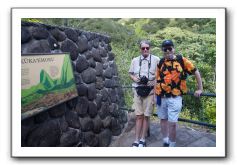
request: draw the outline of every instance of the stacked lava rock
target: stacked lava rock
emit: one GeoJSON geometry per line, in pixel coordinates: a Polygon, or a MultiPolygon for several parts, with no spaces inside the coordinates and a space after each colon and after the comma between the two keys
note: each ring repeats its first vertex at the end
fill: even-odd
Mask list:
{"type": "Polygon", "coordinates": [[[118,75],[117,67],[114,60],[114,54],[111,52],[110,37],[96,33],[83,31],[78,29],[52,26],[36,23],[22,22],[21,33],[21,54],[38,53],[50,53],[69,52],[73,68],[75,80],[78,91],[78,97],[61,104],[37,115],[23,120],[21,124],[22,142],[22,146],[107,146],[111,143],[112,136],[118,136],[121,132],[127,120],[127,113],[119,108],[124,106],[124,98],[118,75]]]}

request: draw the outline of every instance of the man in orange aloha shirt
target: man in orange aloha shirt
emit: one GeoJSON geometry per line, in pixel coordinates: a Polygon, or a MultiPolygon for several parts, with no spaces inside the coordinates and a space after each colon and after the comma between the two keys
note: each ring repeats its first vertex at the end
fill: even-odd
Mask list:
{"type": "Polygon", "coordinates": [[[200,97],[203,90],[202,82],[201,77],[199,72],[192,63],[186,58],[175,54],[174,43],[170,40],[165,40],[162,44],[162,50],[165,56],[162,58],[157,66],[156,74],[156,78],[157,82],[155,86],[155,92],[157,96],[157,103],[158,115],[160,119],[161,130],[163,137],[163,146],[168,147],[175,147],[176,143],[176,125],[182,106],[182,94],[187,93],[186,80],[187,74],[191,75],[191,73],[195,75],[197,81],[198,87],[194,94],[196,97],[200,97]]]}

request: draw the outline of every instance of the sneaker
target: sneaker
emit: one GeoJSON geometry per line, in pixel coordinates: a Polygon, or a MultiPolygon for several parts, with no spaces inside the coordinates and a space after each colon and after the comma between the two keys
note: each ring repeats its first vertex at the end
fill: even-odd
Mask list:
{"type": "Polygon", "coordinates": [[[139,147],[146,147],[146,142],[142,141],[139,141],[139,147]]]}
{"type": "Polygon", "coordinates": [[[170,142],[169,145],[169,147],[175,147],[176,146],[176,142],[170,142]]]}
{"type": "Polygon", "coordinates": [[[132,147],[138,147],[140,145],[138,143],[134,142],[132,145],[132,147]]]}
{"type": "Polygon", "coordinates": [[[169,143],[163,143],[163,147],[169,147],[169,143]]]}

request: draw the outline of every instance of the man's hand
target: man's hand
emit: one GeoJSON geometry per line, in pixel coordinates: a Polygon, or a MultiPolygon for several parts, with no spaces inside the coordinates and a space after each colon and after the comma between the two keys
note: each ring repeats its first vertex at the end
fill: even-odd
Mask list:
{"type": "Polygon", "coordinates": [[[195,75],[197,82],[198,86],[198,90],[195,91],[194,96],[196,97],[200,97],[201,93],[202,93],[203,87],[202,83],[201,76],[198,70],[195,71],[195,75]]]}
{"type": "Polygon", "coordinates": [[[134,82],[138,83],[139,81],[140,83],[140,78],[139,78],[135,76],[132,77],[132,78],[134,82]]]}
{"type": "Polygon", "coordinates": [[[194,94],[195,97],[200,97],[202,93],[202,90],[196,90],[194,94]]]}

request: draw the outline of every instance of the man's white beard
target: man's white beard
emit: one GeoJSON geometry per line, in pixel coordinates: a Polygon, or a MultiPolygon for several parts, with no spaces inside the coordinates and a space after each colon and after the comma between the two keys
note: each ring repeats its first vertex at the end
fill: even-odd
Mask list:
{"type": "Polygon", "coordinates": [[[174,58],[174,54],[172,53],[167,54],[169,55],[165,55],[167,59],[171,60],[172,59],[174,58]]]}

